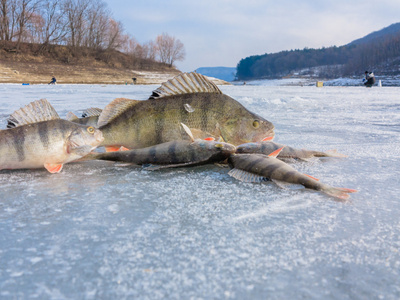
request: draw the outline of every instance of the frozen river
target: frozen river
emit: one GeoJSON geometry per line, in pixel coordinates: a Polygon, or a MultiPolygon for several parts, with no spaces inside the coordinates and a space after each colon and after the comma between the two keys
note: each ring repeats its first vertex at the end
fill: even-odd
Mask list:
{"type": "MultiPolygon", "coordinates": [[[[35,170],[0,171],[0,299],[341,299],[400,299],[400,88],[327,87],[247,86],[222,86],[221,90],[274,124],[277,142],[295,147],[316,150],[336,149],[350,157],[343,159],[316,160],[311,163],[299,162],[293,165],[296,169],[316,177],[326,184],[360,190],[347,203],[337,202],[323,194],[302,189],[282,189],[272,183],[258,184],[242,183],[227,175],[228,169],[212,166],[151,172],[106,162],[94,162],[65,165],[60,174],[50,174],[45,169],[35,170]]],[[[63,118],[69,110],[78,113],[89,107],[103,107],[116,97],[145,100],[157,86],[45,85],[0,85],[0,124],[4,129],[7,116],[20,107],[40,98],[47,98],[63,118]]]]}

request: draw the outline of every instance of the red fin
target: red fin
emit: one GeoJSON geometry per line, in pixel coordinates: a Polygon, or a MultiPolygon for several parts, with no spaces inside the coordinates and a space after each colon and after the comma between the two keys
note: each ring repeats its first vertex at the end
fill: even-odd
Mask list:
{"type": "Polygon", "coordinates": [[[317,181],[318,181],[320,180],[310,175],[306,174],[303,175],[307,175],[306,176],[317,181]]]}
{"type": "Polygon", "coordinates": [[[347,194],[357,192],[357,190],[344,188],[340,188],[330,187],[332,188],[325,189],[322,191],[329,195],[335,197],[339,199],[346,200],[350,198],[351,197],[347,194]]]}
{"type": "Polygon", "coordinates": [[[343,191],[344,192],[349,193],[353,193],[358,192],[358,191],[354,189],[342,188],[338,188],[338,189],[343,191]]]}
{"type": "Polygon", "coordinates": [[[130,149],[123,146],[121,146],[120,149],[120,151],[129,151],[130,149]]]}
{"type": "Polygon", "coordinates": [[[261,140],[263,141],[270,141],[274,139],[274,137],[272,136],[268,137],[265,138],[261,140]]]}
{"type": "Polygon", "coordinates": [[[116,146],[107,146],[105,148],[107,153],[108,152],[115,152],[120,150],[120,147],[116,146]]]}
{"type": "Polygon", "coordinates": [[[215,138],[213,137],[207,137],[209,138],[205,138],[204,140],[209,141],[215,141],[215,138]]]}
{"type": "Polygon", "coordinates": [[[274,151],[267,156],[272,157],[276,158],[282,150],[284,147],[282,147],[274,151]]]}
{"type": "Polygon", "coordinates": [[[44,164],[44,167],[51,173],[59,173],[61,170],[63,166],[63,164],[44,164]]]}

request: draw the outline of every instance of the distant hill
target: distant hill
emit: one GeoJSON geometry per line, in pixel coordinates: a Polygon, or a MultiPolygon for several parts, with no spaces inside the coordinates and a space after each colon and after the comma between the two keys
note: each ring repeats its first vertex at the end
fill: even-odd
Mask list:
{"type": "Polygon", "coordinates": [[[350,76],[363,74],[365,70],[373,71],[377,74],[386,75],[396,75],[400,74],[400,23],[396,23],[343,46],[317,49],[310,49],[283,51],[276,53],[252,56],[243,59],[238,63],[237,70],[237,79],[242,80],[269,78],[279,78],[289,76],[313,76],[323,78],[335,78],[343,76],[350,76]]]}
{"type": "Polygon", "coordinates": [[[224,80],[225,81],[230,82],[234,80],[236,75],[236,68],[232,67],[201,67],[196,70],[196,72],[206,76],[212,77],[224,80]]]}
{"type": "Polygon", "coordinates": [[[375,41],[379,39],[385,39],[388,37],[392,36],[396,36],[400,31],[400,23],[396,23],[377,31],[373,32],[362,38],[355,40],[348,44],[349,45],[356,45],[368,43],[372,41],[374,42],[375,41]]]}

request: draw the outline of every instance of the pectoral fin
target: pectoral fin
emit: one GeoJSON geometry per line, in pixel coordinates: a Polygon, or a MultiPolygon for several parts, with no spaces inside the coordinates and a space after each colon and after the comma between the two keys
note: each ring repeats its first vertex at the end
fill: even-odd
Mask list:
{"type": "Polygon", "coordinates": [[[45,165],[44,163],[44,167],[51,173],[58,173],[62,170],[63,164],[50,164],[46,163],[45,165]]]}
{"type": "Polygon", "coordinates": [[[276,158],[283,149],[285,147],[282,147],[274,151],[267,156],[272,157],[276,158]]]}

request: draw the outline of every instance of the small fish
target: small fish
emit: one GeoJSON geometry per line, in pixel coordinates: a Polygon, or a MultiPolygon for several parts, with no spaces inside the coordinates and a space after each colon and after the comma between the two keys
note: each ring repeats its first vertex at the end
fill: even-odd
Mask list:
{"type": "Polygon", "coordinates": [[[85,126],[60,119],[57,113],[47,100],[43,99],[31,103],[13,113],[8,119],[8,124],[12,124],[12,128],[0,131],[0,169],[11,169],[46,168],[49,172],[54,173],[60,172],[64,164],[78,159],[88,154],[104,140],[101,131],[91,126],[85,126]]]}
{"type": "Polygon", "coordinates": [[[138,165],[143,165],[152,164],[146,169],[153,170],[164,168],[179,167],[199,165],[223,161],[227,159],[230,155],[236,151],[236,147],[230,144],[221,142],[201,140],[202,139],[194,139],[187,125],[181,124],[190,137],[191,141],[185,140],[172,141],[145,148],[126,151],[111,152],[95,154],[91,154],[87,157],[83,158],[83,160],[91,159],[106,160],[131,163],[138,165]]]}
{"type": "Polygon", "coordinates": [[[168,81],[154,91],[148,100],[134,102],[116,99],[104,108],[98,120],[98,128],[102,130],[105,139],[101,146],[123,146],[129,149],[138,149],[172,141],[188,139],[185,133],[176,129],[176,124],[185,123],[190,129],[209,134],[217,138],[222,137],[223,141],[235,145],[255,141],[259,141],[265,138],[274,136],[274,125],[256,114],[249,111],[237,101],[222,93],[216,85],[200,74],[194,73],[185,73],[168,81]]]}
{"type": "Polygon", "coordinates": [[[287,160],[288,159],[292,159],[307,160],[314,157],[346,157],[348,156],[339,153],[335,150],[332,150],[324,152],[302,149],[298,149],[269,141],[262,141],[264,142],[247,143],[237,146],[237,153],[255,153],[268,155],[268,154],[281,148],[283,148],[277,157],[279,159],[287,160]]]}
{"type": "Polygon", "coordinates": [[[347,193],[353,193],[358,191],[352,189],[332,187],[326,184],[321,183],[316,179],[308,175],[299,172],[289,165],[282,161],[276,158],[282,149],[279,149],[268,156],[263,154],[235,154],[230,156],[228,162],[232,168],[228,174],[233,177],[244,182],[260,182],[270,180],[277,182],[279,185],[279,182],[304,185],[304,187],[322,192],[328,195],[344,200],[348,199],[350,197],[347,193]]]}

